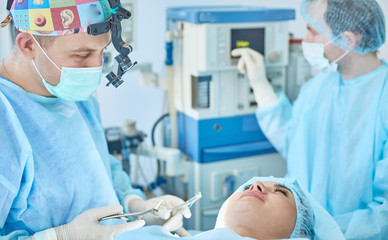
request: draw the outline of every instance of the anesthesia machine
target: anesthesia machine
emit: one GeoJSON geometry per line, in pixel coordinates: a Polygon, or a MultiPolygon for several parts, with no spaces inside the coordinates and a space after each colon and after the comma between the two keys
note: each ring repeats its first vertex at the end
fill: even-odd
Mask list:
{"type": "MultiPolygon", "coordinates": [[[[172,36],[166,47],[167,51],[166,65],[172,67],[173,90],[169,100],[174,102],[177,118],[177,147],[190,158],[188,178],[188,196],[202,191],[203,197],[192,209],[193,216],[189,221],[188,229],[207,230],[213,228],[217,214],[222,204],[235,189],[253,176],[284,176],[286,169],[285,162],[268,141],[259,128],[255,115],[257,105],[246,75],[240,74],[237,68],[238,59],[231,56],[232,49],[249,47],[264,54],[267,76],[276,91],[284,91],[286,86],[286,73],[289,56],[289,44],[288,21],[295,19],[295,11],[291,9],[278,9],[257,7],[230,6],[226,7],[194,7],[170,8],[167,12],[167,31],[172,36]]],[[[171,121],[172,129],[175,124],[171,121]]]]}

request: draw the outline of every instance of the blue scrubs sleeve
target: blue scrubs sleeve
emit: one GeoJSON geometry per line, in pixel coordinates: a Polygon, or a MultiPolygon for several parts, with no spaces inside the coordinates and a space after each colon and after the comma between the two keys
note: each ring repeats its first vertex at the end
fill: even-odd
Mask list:
{"type": "Polygon", "coordinates": [[[291,121],[292,113],[292,105],[285,95],[284,93],[280,93],[278,101],[272,105],[260,108],[257,109],[256,114],[257,119],[261,129],[266,136],[281,155],[286,159],[287,151],[287,137],[289,126],[291,121]]]}
{"type": "Polygon", "coordinates": [[[112,180],[113,186],[117,196],[118,197],[121,204],[125,204],[123,203],[125,196],[132,194],[136,194],[141,197],[144,198],[142,191],[138,189],[134,189],[132,186],[131,181],[127,173],[123,171],[121,163],[120,163],[114,156],[110,155],[110,160],[112,175],[112,180]]]}
{"type": "Polygon", "coordinates": [[[32,240],[29,233],[25,231],[19,230],[11,233],[6,236],[0,236],[0,240],[32,240]]]}
{"type": "Polygon", "coordinates": [[[18,119],[4,95],[0,91],[0,111],[2,114],[0,117],[0,143],[2,143],[0,147],[0,240],[28,239],[30,235],[27,231],[15,231],[5,235],[4,230],[4,226],[9,214],[12,204],[19,205],[28,204],[17,200],[16,197],[21,187],[21,182],[27,178],[29,178],[29,174],[24,174],[24,171],[28,171],[32,169],[32,153],[31,148],[25,135],[18,119]]]}
{"type": "Polygon", "coordinates": [[[375,174],[373,182],[373,201],[370,202],[365,209],[361,209],[348,213],[336,216],[335,219],[341,228],[347,240],[357,239],[370,240],[382,240],[387,239],[388,233],[388,160],[388,142],[385,142],[384,149],[383,158],[377,162],[375,174]]]}

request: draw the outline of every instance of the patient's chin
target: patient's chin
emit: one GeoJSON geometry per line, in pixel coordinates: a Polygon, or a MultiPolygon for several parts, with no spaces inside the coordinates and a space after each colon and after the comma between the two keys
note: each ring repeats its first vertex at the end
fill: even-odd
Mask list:
{"type": "Polygon", "coordinates": [[[287,230],[282,226],[278,224],[270,224],[266,221],[260,221],[263,220],[259,218],[247,217],[242,217],[240,218],[224,218],[224,226],[229,229],[235,232],[239,235],[243,237],[248,237],[250,238],[263,240],[266,239],[287,239],[291,235],[292,231],[287,230]]]}
{"type": "Polygon", "coordinates": [[[264,235],[257,231],[257,227],[256,229],[252,229],[252,228],[240,225],[241,226],[227,227],[226,225],[226,227],[235,232],[242,237],[248,237],[254,239],[258,239],[262,240],[267,239],[275,239],[264,235]]]}

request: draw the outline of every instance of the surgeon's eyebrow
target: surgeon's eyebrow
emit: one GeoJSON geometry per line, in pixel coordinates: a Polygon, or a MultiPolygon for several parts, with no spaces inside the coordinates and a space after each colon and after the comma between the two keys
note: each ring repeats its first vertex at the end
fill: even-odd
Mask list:
{"type": "MultiPolygon", "coordinates": [[[[92,49],[87,47],[81,47],[81,48],[70,50],[73,52],[93,52],[97,51],[96,49],[92,49]]],[[[103,49],[107,48],[112,42],[112,40],[109,41],[109,42],[103,49]]]]}

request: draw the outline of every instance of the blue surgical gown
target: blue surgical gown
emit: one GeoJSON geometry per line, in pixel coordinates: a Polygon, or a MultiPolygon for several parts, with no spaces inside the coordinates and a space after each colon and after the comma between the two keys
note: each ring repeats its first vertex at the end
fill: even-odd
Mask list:
{"type": "Polygon", "coordinates": [[[99,106],[94,98],[84,102],[72,103],[66,102],[57,98],[49,98],[29,93],[25,91],[10,81],[0,77],[0,228],[0,239],[24,239],[36,232],[67,223],[83,212],[89,209],[119,203],[126,194],[142,194],[131,187],[129,178],[122,170],[120,163],[109,154],[99,113],[99,106]]]}
{"type": "Polygon", "coordinates": [[[260,126],[265,134],[275,147],[287,160],[287,177],[293,177],[298,179],[300,184],[307,189],[318,201],[336,220],[344,233],[346,239],[388,239],[388,85],[388,65],[383,60],[383,65],[377,69],[363,76],[349,80],[343,80],[338,72],[322,72],[304,85],[294,105],[282,94],[276,103],[268,107],[258,108],[256,115],[260,126]]]}
{"type": "MultiPolygon", "coordinates": [[[[126,232],[118,236],[115,240],[130,240],[135,239],[156,240],[175,240],[179,238],[174,236],[169,232],[160,226],[148,226],[127,232],[126,232]]],[[[219,228],[200,233],[191,237],[183,237],[178,239],[186,240],[255,240],[248,237],[242,237],[233,231],[229,229],[225,228],[219,228]]],[[[306,239],[298,238],[298,240],[308,240],[306,239]]]]}

